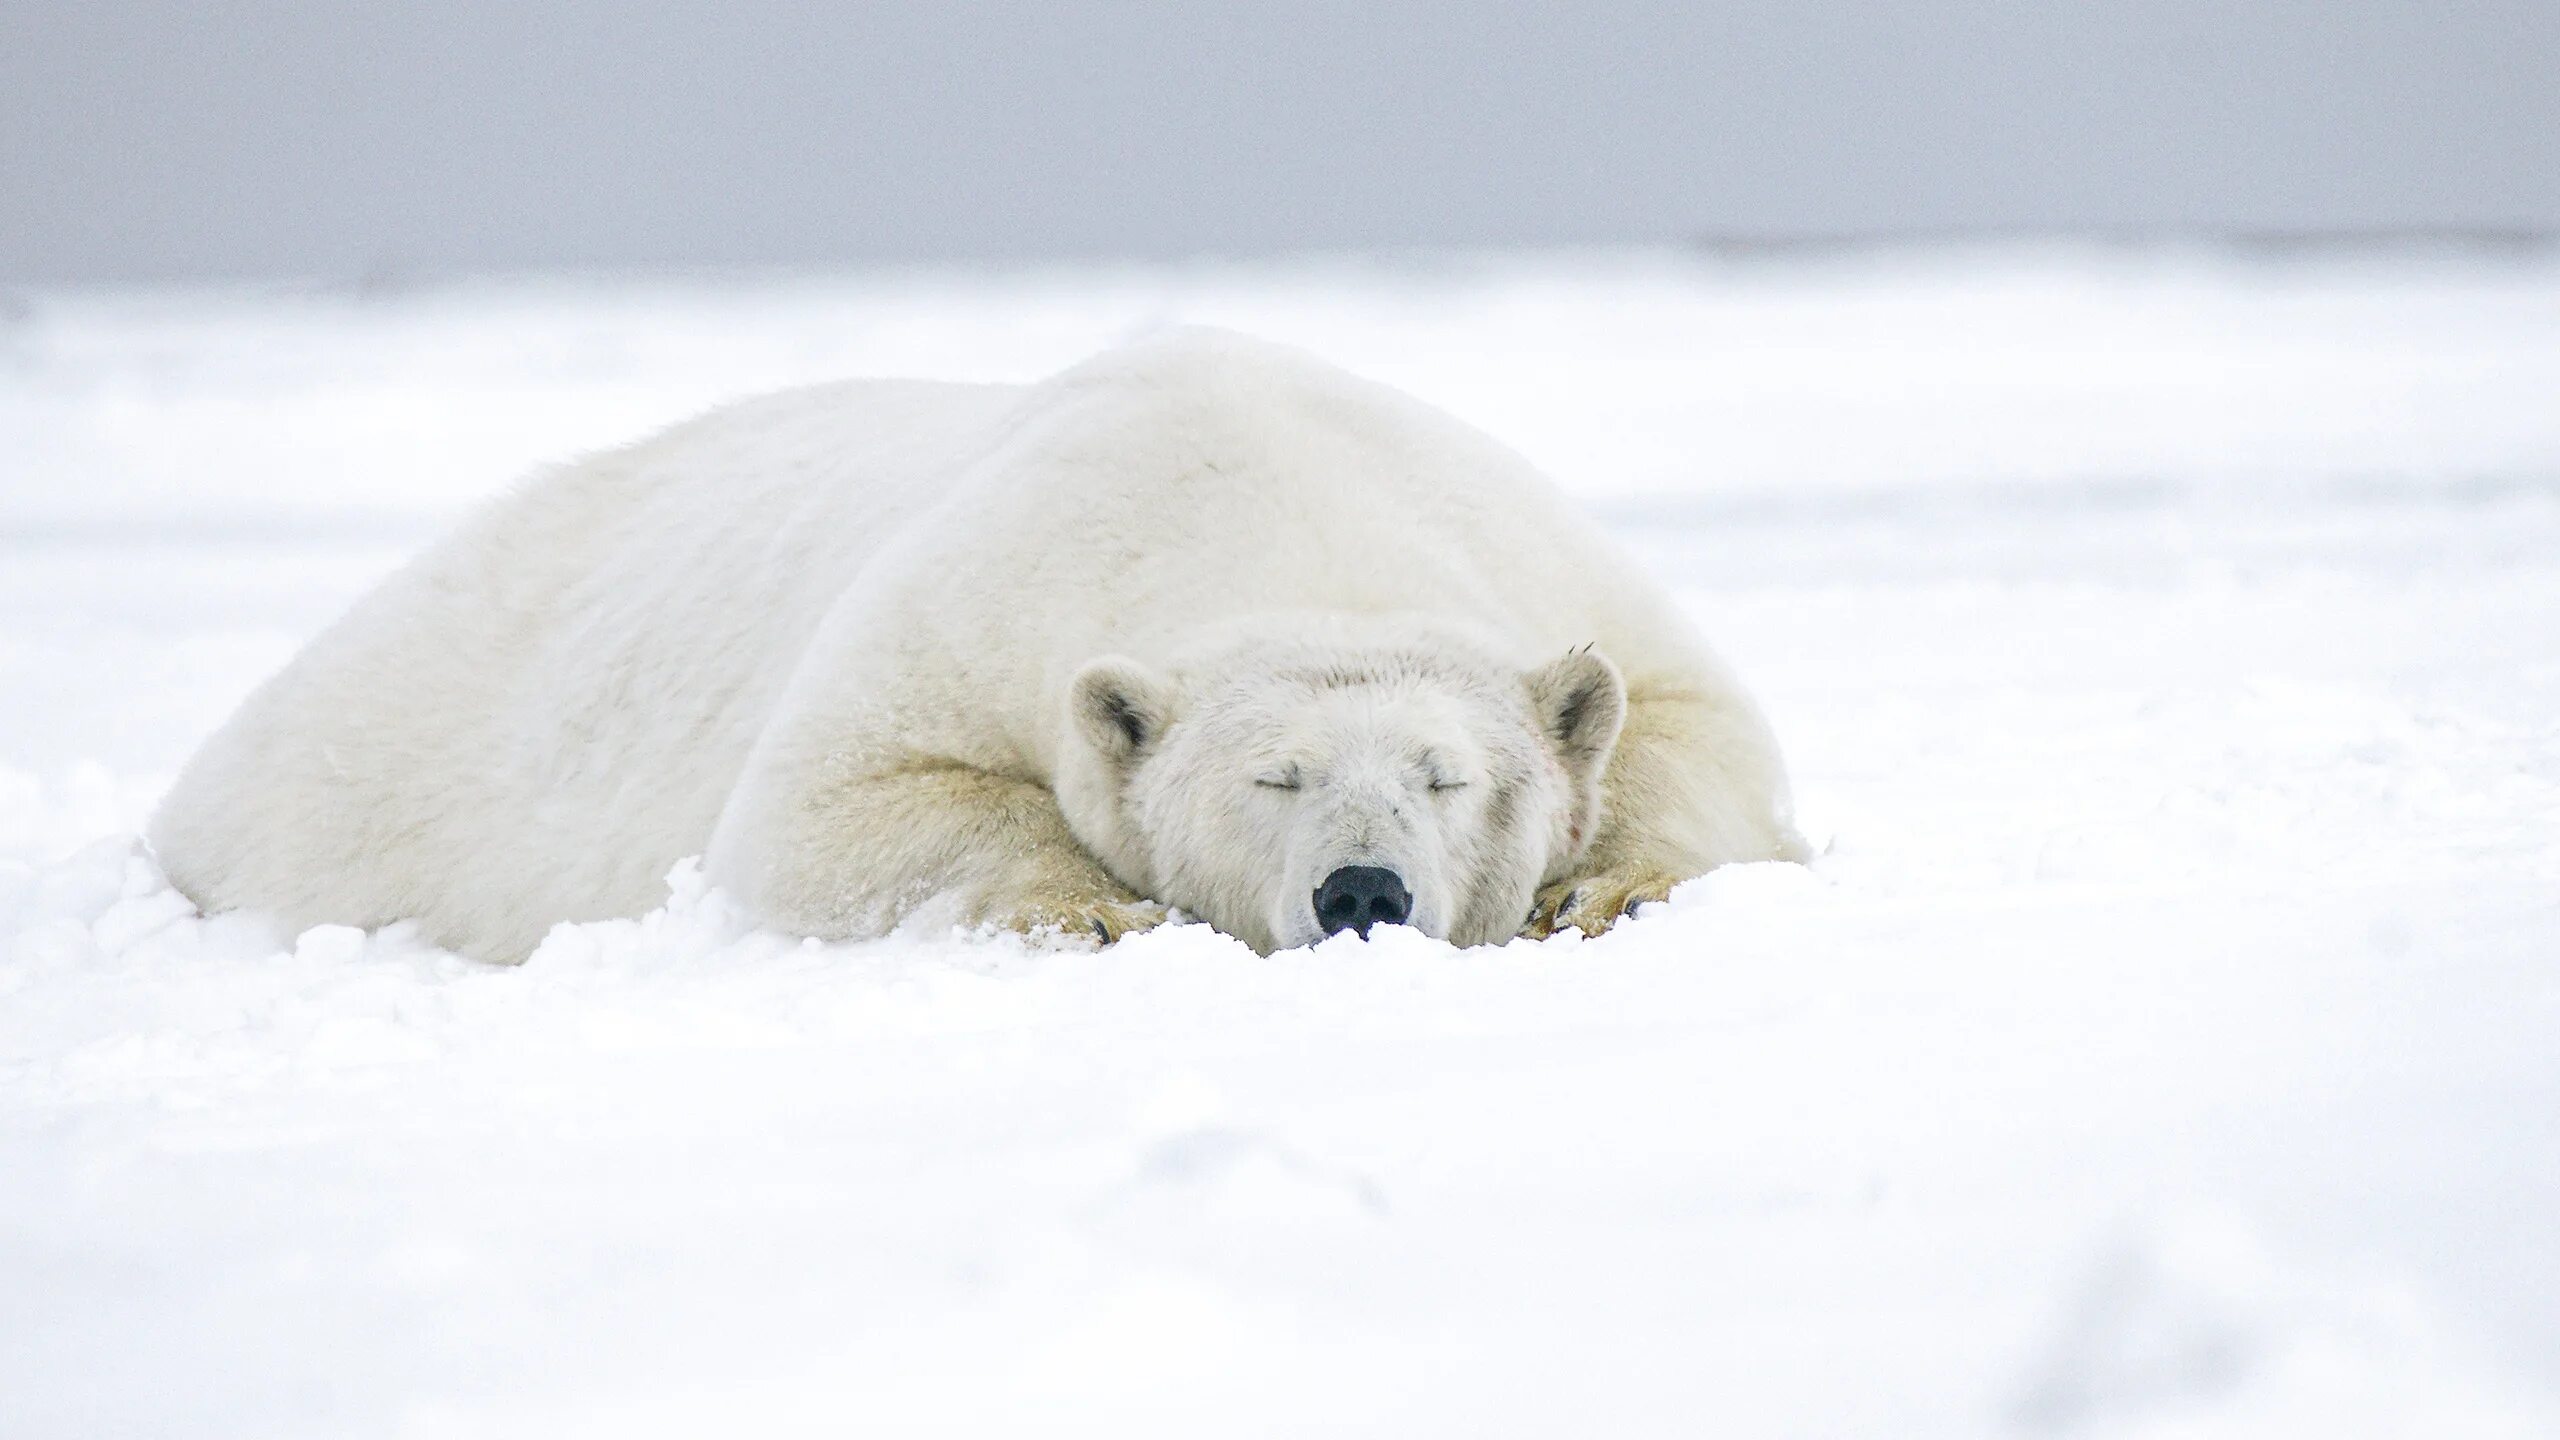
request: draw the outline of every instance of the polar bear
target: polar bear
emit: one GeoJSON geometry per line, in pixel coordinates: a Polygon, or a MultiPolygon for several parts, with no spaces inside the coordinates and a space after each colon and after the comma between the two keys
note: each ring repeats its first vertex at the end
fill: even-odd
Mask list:
{"type": "Polygon", "coordinates": [[[1686,878],[1727,862],[1802,857],[1778,750],[1760,712],[1667,596],[1525,461],[1439,410],[1286,348],[1209,330],[1132,343],[1028,387],[861,380],[758,397],[530,480],[385,582],[248,699],[187,766],[153,819],[150,838],[175,884],[207,909],[254,907],[294,925],[412,921],[434,942],[489,960],[523,958],[554,924],[645,913],[686,856],[772,928],[821,938],[871,937],[906,924],[1010,927],[1110,940],[1185,912],[1266,952],[1396,923],[1466,946],[1573,928],[1592,933],[1686,878]]]}

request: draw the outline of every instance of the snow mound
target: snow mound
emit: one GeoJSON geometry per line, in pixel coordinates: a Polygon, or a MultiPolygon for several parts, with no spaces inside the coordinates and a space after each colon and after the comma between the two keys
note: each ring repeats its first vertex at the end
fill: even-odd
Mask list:
{"type": "Polygon", "coordinates": [[[2459,1435],[2471,1440],[2524,1440],[2549,1433],[2558,1414],[2504,1378],[2488,1372],[2415,1298],[2382,1286],[2316,1279],[2278,1264],[2247,1229],[2226,1217],[2188,1217],[2164,1230],[2108,1246],[2092,1265],[2028,1377],[2012,1413],[2018,1433],[2090,1440],[2215,1440],[2219,1437],[2317,1436],[2340,1440],[2459,1435]]]}

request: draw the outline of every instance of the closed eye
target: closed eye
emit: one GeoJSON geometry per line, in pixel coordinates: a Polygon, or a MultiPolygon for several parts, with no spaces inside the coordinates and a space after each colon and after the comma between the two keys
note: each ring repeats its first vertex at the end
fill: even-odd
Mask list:
{"type": "Polygon", "coordinates": [[[1276,772],[1256,777],[1254,783],[1259,787],[1272,790],[1293,791],[1301,788],[1301,779],[1298,771],[1293,768],[1285,772],[1276,772]]]}
{"type": "Polygon", "coordinates": [[[1435,777],[1429,783],[1429,789],[1434,792],[1446,792],[1460,790],[1467,788],[1468,781],[1435,777]]]}

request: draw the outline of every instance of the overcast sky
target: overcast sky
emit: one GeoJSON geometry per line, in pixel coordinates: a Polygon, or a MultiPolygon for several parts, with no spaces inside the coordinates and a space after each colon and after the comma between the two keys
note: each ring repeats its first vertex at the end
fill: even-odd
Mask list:
{"type": "Polygon", "coordinates": [[[2560,0],[2248,0],[1656,3],[1113,3],[449,0],[394,6],[331,0],[0,0],[0,282],[439,275],[484,270],[1265,253],[1351,247],[1798,238],[1979,230],[2183,232],[2560,231],[2560,0]]]}

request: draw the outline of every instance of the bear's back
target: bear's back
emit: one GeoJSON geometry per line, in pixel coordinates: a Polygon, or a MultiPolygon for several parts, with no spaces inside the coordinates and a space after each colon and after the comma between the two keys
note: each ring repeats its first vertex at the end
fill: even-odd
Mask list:
{"type": "Polygon", "coordinates": [[[1427,615],[1497,635],[1524,663],[1596,640],[1642,685],[1656,672],[1687,677],[1708,663],[1658,587],[1526,460],[1447,413],[1292,349],[1212,330],[1181,330],[1105,354],[1030,389],[1005,434],[966,467],[949,500],[918,521],[910,544],[881,562],[879,611],[895,632],[843,637],[864,668],[895,687],[932,679],[906,672],[966,656],[965,689],[932,707],[1006,732],[970,758],[1041,769],[1064,681],[1085,658],[1114,651],[1161,663],[1205,628],[1248,615],[1297,612],[1427,615]]]}

